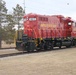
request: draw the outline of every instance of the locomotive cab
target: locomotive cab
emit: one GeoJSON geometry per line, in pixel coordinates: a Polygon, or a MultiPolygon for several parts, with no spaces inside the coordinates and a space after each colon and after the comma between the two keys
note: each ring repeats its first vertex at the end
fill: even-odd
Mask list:
{"type": "Polygon", "coordinates": [[[30,14],[26,15],[24,17],[24,34],[28,34],[26,35],[30,38],[33,38],[34,36],[34,27],[36,27],[37,23],[37,19],[36,15],[30,14]]]}
{"type": "MultiPolygon", "coordinates": [[[[26,15],[24,17],[24,28],[23,32],[22,37],[19,41],[19,39],[16,40],[16,48],[19,50],[27,51],[31,51],[35,49],[35,44],[33,39],[34,37],[34,27],[36,26],[37,20],[36,15],[30,14],[26,15]]],[[[19,37],[18,36],[18,38],[19,38],[19,37]]]]}

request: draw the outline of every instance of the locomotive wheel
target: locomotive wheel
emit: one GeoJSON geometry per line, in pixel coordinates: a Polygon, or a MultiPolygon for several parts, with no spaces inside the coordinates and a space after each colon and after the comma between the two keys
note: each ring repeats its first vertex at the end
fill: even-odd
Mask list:
{"type": "Polygon", "coordinates": [[[66,48],[69,48],[71,46],[66,46],[66,48]]]}
{"type": "Polygon", "coordinates": [[[51,44],[51,48],[49,49],[53,50],[54,48],[53,44],[51,44]]]}
{"type": "Polygon", "coordinates": [[[70,43],[67,47],[66,45],[66,48],[70,48],[73,44],[71,40],[71,45],[70,43]]]}
{"type": "Polygon", "coordinates": [[[52,50],[54,46],[53,47],[53,43],[49,43],[51,42],[47,43],[44,45],[44,49],[47,50],[52,50]]]}
{"type": "Polygon", "coordinates": [[[42,50],[39,48],[36,49],[37,53],[38,52],[42,50]]]}
{"type": "Polygon", "coordinates": [[[61,45],[59,47],[61,50],[61,45]]]}
{"type": "Polygon", "coordinates": [[[45,44],[44,49],[45,50],[47,50],[47,46],[45,44]]]}
{"type": "Polygon", "coordinates": [[[60,40],[59,45],[59,49],[61,49],[62,43],[60,40]]]}
{"type": "Polygon", "coordinates": [[[70,48],[71,46],[72,45],[68,45],[67,47],[66,45],[66,48],[70,48]]]}

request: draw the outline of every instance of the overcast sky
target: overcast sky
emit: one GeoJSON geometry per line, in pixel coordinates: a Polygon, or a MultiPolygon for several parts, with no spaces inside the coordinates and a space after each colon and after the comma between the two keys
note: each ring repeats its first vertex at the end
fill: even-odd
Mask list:
{"type": "MultiPolygon", "coordinates": [[[[65,17],[69,16],[73,18],[74,20],[76,17],[76,0],[25,0],[26,11],[26,15],[28,13],[34,13],[46,15],[55,15],[53,14],[58,15],[56,14],[67,16],[65,17]]],[[[16,7],[16,4],[20,4],[23,8],[24,7],[23,2],[24,4],[24,0],[4,0],[6,3],[6,5],[10,13],[12,11],[12,7],[16,7]]]]}

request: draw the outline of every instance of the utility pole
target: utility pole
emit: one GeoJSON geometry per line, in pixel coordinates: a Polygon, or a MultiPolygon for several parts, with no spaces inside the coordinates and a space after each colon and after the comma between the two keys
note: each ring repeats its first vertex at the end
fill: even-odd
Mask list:
{"type": "MultiPolygon", "coordinates": [[[[0,10],[0,30],[1,28],[1,8],[0,10]]],[[[1,47],[1,33],[0,35],[0,49],[1,47]]]]}
{"type": "Polygon", "coordinates": [[[24,0],[24,4],[23,2],[24,8],[24,16],[26,14],[25,11],[25,0],[24,0]]]}
{"type": "Polygon", "coordinates": [[[19,41],[19,25],[20,27],[19,20],[19,11],[17,16],[18,22],[18,38],[17,38],[19,41]]]}

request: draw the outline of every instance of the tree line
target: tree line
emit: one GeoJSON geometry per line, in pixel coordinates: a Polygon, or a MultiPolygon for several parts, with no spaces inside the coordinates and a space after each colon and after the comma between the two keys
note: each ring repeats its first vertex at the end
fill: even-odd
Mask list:
{"type": "Polygon", "coordinates": [[[7,42],[11,40],[14,40],[14,38],[16,30],[15,28],[14,28],[17,24],[19,29],[22,25],[21,21],[23,17],[25,12],[23,8],[18,4],[17,3],[16,7],[11,8],[13,9],[12,13],[8,13],[8,10],[6,6],[6,2],[2,0],[0,0],[0,49],[1,47],[1,43],[3,39],[6,43],[7,42]]]}

